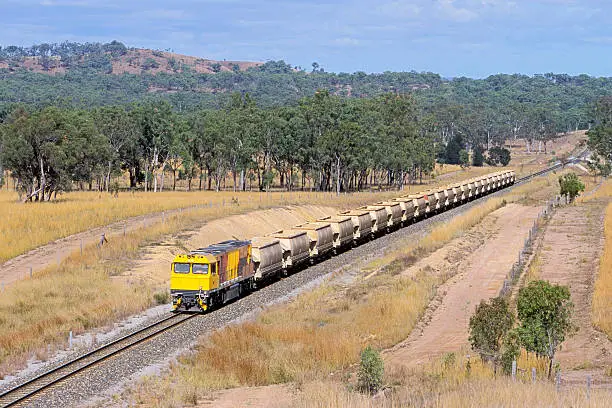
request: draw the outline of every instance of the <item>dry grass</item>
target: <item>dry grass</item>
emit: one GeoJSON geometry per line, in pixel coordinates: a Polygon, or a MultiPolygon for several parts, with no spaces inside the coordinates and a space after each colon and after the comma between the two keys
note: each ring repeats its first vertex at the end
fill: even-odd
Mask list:
{"type": "Polygon", "coordinates": [[[60,238],[135,216],[181,208],[200,207],[208,207],[221,215],[229,215],[236,206],[232,204],[232,198],[237,198],[240,205],[240,210],[266,208],[289,204],[321,204],[351,207],[354,202],[367,203],[387,197],[396,196],[398,192],[344,194],[338,197],[328,193],[288,192],[263,193],[199,192],[121,193],[117,199],[106,193],[90,192],[75,192],[67,194],[54,202],[24,204],[17,201],[17,194],[1,190],[0,195],[0,234],[3,238],[0,242],[0,262],[4,261],[60,238]],[[216,211],[220,207],[227,211],[216,211]]]}
{"type": "Polygon", "coordinates": [[[593,312],[593,319],[595,326],[604,331],[608,337],[612,339],[612,249],[612,203],[607,206],[604,225],[605,244],[603,253],[600,261],[600,265],[597,279],[595,283],[592,306],[593,312]]]}
{"type": "MultiPolygon", "coordinates": [[[[546,359],[539,359],[523,352],[517,363],[518,369],[516,382],[501,374],[495,375],[491,366],[474,355],[468,360],[464,354],[449,353],[435,363],[417,370],[408,370],[402,367],[387,365],[385,378],[386,390],[373,398],[353,391],[352,384],[331,379],[327,381],[315,381],[301,385],[298,397],[293,406],[301,408],[345,407],[396,407],[415,406],[438,407],[493,407],[548,406],[582,406],[587,403],[585,389],[564,388],[558,393],[553,383],[543,380],[547,367],[546,359]],[[531,367],[536,368],[536,383],[531,382],[531,367]]],[[[590,402],[593,407],[607,406],[606,392],[592,389],[590,402]]]]}
{"type": "Polygon", "coordinates": [[[533,384],[518,381],[514,382],[505,376],[496,378],[474,379],[458,384],[450,384],[442,380],[424,378],[421,382],[395,388],[373,398],[365,395],[352,392],[340,382],[317,382],[304,385],[299,397],[292,407],[297,408],[379,408],[424,407],[440,408],[489,407],[507,408],[524,407],[609,407],[610,391],[599,389],[592,390],[588,399],[584,388],[567,388],[557,392],[554,383],[539,381],[533,384]]]}
{"type": "Polygon", "coordinates": [[[598,183],[593,182],[592,177],[582,177],[583,181],[587,181],[592,189],[586,188],[587,193],[577,199],[578,202],[585,202],[597,199],[606,198],[612,197],[612,178],[605,180],[601,180],[601,185],[598,183]],[[596,189],[592,192],[588,192],[593,189],[596,189]]]}
{"type": "Polygon", "coordinates": [[[299,296],[291,303],[271,308],[263,313],[254,321],[228,327],[214,333],[201,341],[194,355],[182,358],[179,365],[173,367],[169,376],[164,379],[140,384],[131,397],[151,405],[169,401],[165,396],[174,394],[171,398],[183,399],[183,394],[176,396],[177,382],[184,392],[196,390],[200,396],[207,391],[244,385],[262,385],[291,382],[308,382],[351,367],[358,357],[361,349],[368,344],[381,348],[389,347],[407,336],[415,325],[435,291],[436,279],[422,275],[412,279],[401,278],[389,279],[391,275],[385,274],[352,287],[344,294],[334,286],[327,284],[299,296]]]}

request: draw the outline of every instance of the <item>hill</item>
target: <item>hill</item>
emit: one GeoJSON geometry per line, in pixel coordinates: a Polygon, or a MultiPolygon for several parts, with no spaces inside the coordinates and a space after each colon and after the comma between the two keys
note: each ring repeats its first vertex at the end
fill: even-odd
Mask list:
{"type": "Polygon", "coordinates": [[[391,92],[413,94],[424,109],[431,111],[443,110],[451,113],[457,111],[449,108],[455,106],[470,110],[499,110],[503,107],[519,115],[536,107],[561,118],[561,130],[586,128],[589,106],[600,97],[612,92],[612,79],[549,73],[540,75],[501,74],[482,79],[458,78],[446,79],[432,72],[330,73],[320,68],[307,72],[282,61],[255,62],[235,61],[217,61],[163,51],[130,48],[119,42],[107,43],[71,43],[34,45],[30,47],[0,46],[0,113],[14,103],[24,103],[40,107],[50,104],[83,108],[95,106],[124,104],[161,99],[168,101],[179,111],[225,106],[232,92],[249,93],[260,107],[296,105],[303,97],[312,95],[321,88],[335,95],[353,98],[371,97],[391,92]]]}
{"type": "Polygon", "coordinates": [[[54,75],[65,74],[72,70],[87,69],[115,75],[127,74],[162,73],[172,74],[181,73],[187,70],[192,70],[197,73],[208,73],[244,71],[249,68],[259,66],[262,62],[232,61],[219,61],[178,54],[172,52],[137,48],[128,48],[121,43],[115,41],[107,44],[85,44],[71,43],[35,45],[27,48],[12,46],[0,48],[0,68],[12,73],[24,71],[54,75]]]}

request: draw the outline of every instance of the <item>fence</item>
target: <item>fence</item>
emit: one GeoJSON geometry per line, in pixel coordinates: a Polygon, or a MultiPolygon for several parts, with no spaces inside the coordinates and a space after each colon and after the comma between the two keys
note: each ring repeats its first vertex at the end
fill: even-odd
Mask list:
{"type": "Polygon", "coordinates": [[[532,253],[532,248],[538,232],[539,227],[548,219],[556,207],[569,204],[570,202],[569,196],[565,195],[563,196],[557,195],[556,197],[548,201],[547,202],[538,215],[532,226],[528,231],[528,235],[525,239],[524,246],[519,252],[517,262],[513,264],[509,272],[499,293],[500,298],[509,294],[512,290],[513,285],[515,284],[528,262],[529,258],[532,253]]]}

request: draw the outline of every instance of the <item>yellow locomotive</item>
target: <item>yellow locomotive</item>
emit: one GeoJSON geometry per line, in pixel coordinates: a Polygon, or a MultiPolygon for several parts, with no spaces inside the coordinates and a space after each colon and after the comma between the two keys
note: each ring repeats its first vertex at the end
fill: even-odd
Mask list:
{"type": "Polygon", "coordinates": [[[242,295],[253,288],[253,266],[251,258],[251,241],[230,240],[192,251],[188,254],[176,256],[172,264],[170,286],[174,311],[195,309],[199,311],[205,311],[216,305],[223,304],[242,295]]]}

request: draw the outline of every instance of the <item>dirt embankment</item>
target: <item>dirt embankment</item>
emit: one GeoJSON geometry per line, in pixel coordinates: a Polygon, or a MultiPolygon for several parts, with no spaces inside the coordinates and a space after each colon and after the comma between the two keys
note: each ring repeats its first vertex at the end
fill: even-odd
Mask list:
{"type": "Polygon", "coordinates": [[[333,214],[338,211],[332,207],[309,205],[304,205],[262,210],[240,215],[235,215],[212,221],[196,230],[184,233],[178,236],[145,248],[143,257],[115,279],[127,280],[133,283],[137,281],[146,282],[160,288],[167,288],[168,276],[168,268],[176,254],[205,246],[228,239],[249,239],[256,236],[264,235],[302,223],[333,214]]]}

